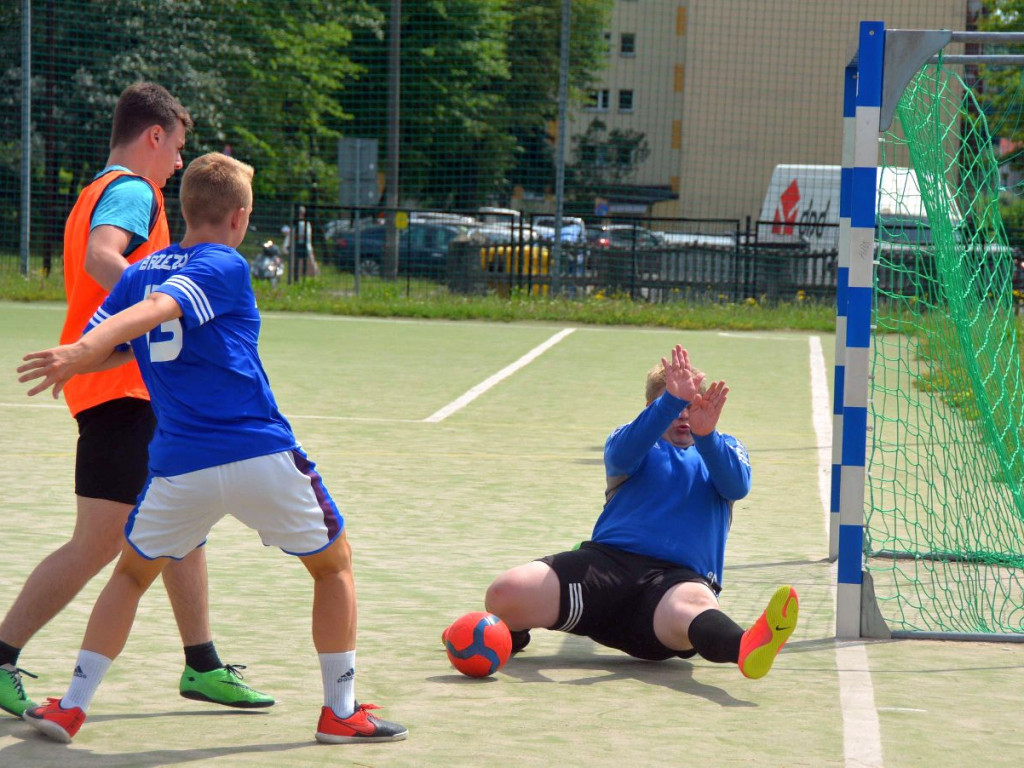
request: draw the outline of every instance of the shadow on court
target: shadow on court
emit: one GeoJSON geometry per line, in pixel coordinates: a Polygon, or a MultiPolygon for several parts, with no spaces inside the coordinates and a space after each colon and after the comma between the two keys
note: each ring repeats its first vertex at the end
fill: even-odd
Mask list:
{"type": "Polygon", "coordinates": [[[517,678],[523,683],[551,683],[574,686],[587,686],[597,684],[609,684],[622,680],[634,680],[648,685],[659,686],[683,694],[703,698],[722,707],[757,707],[756,703],[736,698],[724,689],[697,681],[693,676],[694,666],[686,661],[680,659],[652,662],[633,659],[629,657],[580,659],[562,655],[538,656],[517,658],[501,670],[505,675],[517,678]],[[563,680],[554,679],[548,674],[557,670],[567,671],[591,671],[597,674],[563,680]]]}
{"type": "MultiPolygon", "coordinates": [[[[736,698],[726,690],[699,681],[693,678],[694,664],[678,658],[661,661],[645,661],[611,651],[607,653],[596,653],[600,646],[584,638],[568,635],[562,639],[562,649],[558,653],[545,655],[529,649],[511,659],[501,670],[501,675],[518,679],[522,683],[552,684],[574,686],[605,685],[624,680],[633,680],[649,685],[662,687],[681,694],[700,697],[723,707],[757,707],[756,703],[736,698]],[[596,674],[574,676],[581,672],[592,672],[596,674]]],[[[432,682],[460,685],[471,685],[499,681],[495,678],[471,678],[458,674],[430,677],[432,682]]]]}
{"type": "MultiPolygon", "coordinates": [[[[235,756],[279,753],[312,746],[312,742],[308,739],[301,741],[251,745],[173,749],[112,753],[106,753],[70,747],[50,740],[33,730],[26,724],[22,724],[25,732],[9,733],[10,738],[21,739],[19,743],[0,749],[0,765],[44,767],[49,766],[75,766],[113,768],[120,766],[135,768],[150,768],[191,763],[235,756]]],[[[4,733],[9,728],[1,728],[0,733],[4,733]]],[[[17,721],[11,721],[17,727],[17,721]]]]}

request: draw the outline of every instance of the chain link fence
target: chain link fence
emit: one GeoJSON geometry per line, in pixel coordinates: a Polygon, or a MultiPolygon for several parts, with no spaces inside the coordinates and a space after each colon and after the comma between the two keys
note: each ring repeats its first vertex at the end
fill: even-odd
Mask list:
{"type": "MultiPolygon", "coordinates": [[[[206,151],[224,151],[256,167],[253,229],[241,250],[255,262],[269,240],[281,251],[303,208],[312,228],[316,265],[284,248],[282,280],[308,279],[315,271],[341,277],[354,293],[377,279],[405,284],[407,291],[549,295],[626,295],[648,301],[831,297],[835,253],[811,252],[798,236],[785,243],[763,235],[777,225],[782,203],[769,189],[776,165],[835,166],[839,161],[843,61],[861,19],[882,18],[891,28],[974,28],[985,9],[977,0],[770,0],[753,4],[742,0],[311,0],[287,3],[253,0],[10,0],[0,6],[5,41],[0,56],[0,269],[60,271],[63,223],[78,192],[106,163],[112,107],[124,86],[141,79],[158,81],[178,97],[196,120],[184,160],[206,151]]],[[[180,174],[164,188],[173,237],[184,232],[176,202],[180,174]]],[[[831,212],[838,223],[838,189],[831,212]]]]}

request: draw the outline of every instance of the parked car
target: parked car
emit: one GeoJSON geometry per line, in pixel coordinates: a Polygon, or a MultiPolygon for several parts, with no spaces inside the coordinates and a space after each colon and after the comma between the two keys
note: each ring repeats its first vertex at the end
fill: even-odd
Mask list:
{"type": "Polygon", "coordinates": [[[331,243],[340,237],[345,237],[355,228],[360,226],[364,227],[379,223],[375,216],[366,215],[359,219],[355,219],[350,217],[338,219],[330,220],[325,223],[323,227],[323,235],[326,242],[331,243]]]}
{"type": "Polygon", "coordinates": [[[665,246],[695,246],[713,248],[735,248],[737,244],[745,242],[744,236],[740,233],[710,235],[701,233],[656,231],[655,233],[662,241],[665,246]]]}
{"type": "MultiPolygon", "coordinates": [[[[587,241],[588,235],[587,227],[583,219],[576,217],[562,216],[561,241],[571,243],[583,243],[587,241]]],[[[533,219],[532,224],[539,236],[548,240],[553,240],[555,235],[555,216],[538,216],[533,219]]]]}
{"type": "MultiPolygon", "coordinates": [[[[445,276],[449,246],[452,241],[467,233],[467,228],[456,224],[413,222],[407,228],[398,230],[398,273],[405,275],[439,279],[445,276]]],[[[338,230],[330,244],[330,256],[333,263],[339,268],[346,271],[354,271],[357,235],[359,240],[360,260],[360,273],[365,274],[380,274],[382,265],[387,226],[375,224],[355,230],[338,230]]]]}
{"type": "Polygon", "coordinates": [[[413,223],[421,223],[452,224],[467,227],[476,226],[481,223],[474,217],[456,213],[431,211],[414,211],[409,214],[409,221],[413,223]]]}
{"type": "Polygon", "coordinates": [[[502,224],[484,224],[469,228],[467,232],[468,236],[489,245],[500,245],[526,243],[530,244],[542,239],[541,234],[530,227],[517,224],[504,223],[502,224]]]}
{"type": "Polygon", "coordinates": [[[664,246],[664,241],[658,234],[643,226],[631,224],[605,224],[587,227],[587,238],[593,247],[609,248],[648,249],[658,248],[664,246]]]}
{"type": "Polygon", "coordinates": [[[521,212],[515,209],[487,206],[483,206],[478,209],[476,216],[482,223],[489,224],[503,224],[507,225],[519,223],[522,216],[521,212]]]}

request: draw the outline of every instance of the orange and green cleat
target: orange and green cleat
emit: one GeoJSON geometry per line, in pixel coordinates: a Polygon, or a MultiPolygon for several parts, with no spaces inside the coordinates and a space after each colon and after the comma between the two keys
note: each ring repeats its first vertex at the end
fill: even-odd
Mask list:
{"type": "Polygon", "coordinates": [[[764,677],[770,670],[778,653],[791,635],[797,623],[798,615],[798,600],[796,592],[789,585],[779,587],[773,595],[761,617],[742,635],[738,664],[743,676],[754,679],[764,677]]]}

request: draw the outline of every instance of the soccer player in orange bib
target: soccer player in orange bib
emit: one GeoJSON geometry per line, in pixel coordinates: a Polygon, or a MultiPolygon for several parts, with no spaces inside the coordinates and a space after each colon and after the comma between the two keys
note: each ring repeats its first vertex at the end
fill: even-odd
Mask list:
{"type": "MultiPolygon", "coordinates": [[[[0,625],[0,708],[17,717],[34,704],[25,691],[19,661],[20,650],[122,549],[125,523],[147,478],[148,445],[156,425],[148,393],[135,363],[78,377],[64,389],[65,400],[78,425],[75,478],[77,517],[72,538],[36,566],[0,625]]],[[[162,187],[183,165],[181,154],[193,122],[187,110],[164,87],[142,81],[125,88],[115,107],[108,160],[103,170],[82,190],[64,228],[64,272],[68,306],[60,341],[65,344],[76,340],[127,266],[170,244],[162,187]]],[[[164,571],[164,581],[184,646],[186,664],[178,690],[186,698],[245,708],[273,706],[274,699],[240,682],[242,665],[223,665],[215,649],[209,622],[205,552],[200,548],[164,571]]]]}

